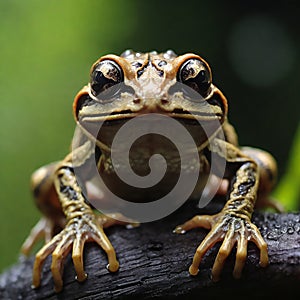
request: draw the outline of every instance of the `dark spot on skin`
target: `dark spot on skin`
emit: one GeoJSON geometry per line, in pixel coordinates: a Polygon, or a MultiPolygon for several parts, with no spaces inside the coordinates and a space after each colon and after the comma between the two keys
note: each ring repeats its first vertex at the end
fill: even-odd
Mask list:
{"type": "Polygon", "coordinates": [[[165,66],[167,63],[165,60],[161,60],[158,64],[159,67],[165,66]]]}
{"type": "Polygon", "coordinates": [[[140,69],[142,70],[138,70],[137,73],[137,77],[139,77],[143,74],[144,70],[145,69],[140,69]]]}
{"type": "Polygon", "coordinates": [[[132,66],[136,68],[139,68],[143,65],[139,62],[134,62],[133,61],[132,66]]]}
{"type": "Polygon", "coordinates": [[[61,185],[60,188],[60,192],[64,194],[68,199],[73,200],[78,200],[77,192],[72,188],[73,187],[61,185]]]}
{"type": "Polygon", "coordinates": [[[238,190],[240,195],[244,195],[247,194],[247,193],[249,189],[250,188],[255,185],[255,180],[254,175],[253,177],[249,177],[246,182],[241,183],[238,187],[238,190]]]}
{"type": "Polygon", "coordinates": [[[159,76],[162,77],[163,77],[164,72],[161,70],[159,70],[158,73],[159,76]]]}

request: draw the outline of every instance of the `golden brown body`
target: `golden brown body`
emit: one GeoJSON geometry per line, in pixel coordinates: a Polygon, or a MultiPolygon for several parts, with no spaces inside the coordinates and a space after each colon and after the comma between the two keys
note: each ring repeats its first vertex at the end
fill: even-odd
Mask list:
{"type": "MultiPolygon", "coordinates": [[[[176,151],[164,144],[164,140],[159,137],[144,138],[133,149],[132,165],[137,174],[144,175],[148,172],[147,162],[153,153],[159,152],[170,161],[165,180],[153,189],[132,193],[129,188],[120,181],[111,162],[111,148],[114,136],[127,121],[135,117],[147,114],[159,114],[179,120],[194,139],[198,149],[200,177],[192,196],[199,196],[206,183],[210,162],[209,158],[211,153],[220,158],[226,160],[226,169],[221,179],[231,184],[223,184],[219,191],[228,194],[228,200],[222,211],[215,215],[197,216],[176,228],[174,232],[183,233],[195,227],[203,227],[211,230],[196,251],[190,270],[191,275],[197,274],[199,265],[204,254],[218,241],[223,241],[212,269],[213,280],[218,280],[225,261],[234,246],[237,246],[236,262],[234,272],[235,277],[240,277],[247,255],[247,243],[252,240],[261,251],[260,264],[265,267],[268,263],[267,245],[256,226],[250,221],[257,197],[261,204],[266,204],[276,177],[276,164],[269,154],[257,149],[239,147],[234,129],[227,121],[227,102],[225,97],[217,87],[213,85],[209,66],[202,58],[194,54],[186,54],[178,57],[171,51],[159,54],[153,52],[144,54],[127,51],[120,56],[110,55],[102,57],[92,66],[90,83],[77,94],[74,101],[74,115],[78,126],[73,144],[72,152],[61,161],[39,169],[32,177],[32,185],[37,205],[44,215],[22,247],[23,253],[28,254],[37,239],[44,236],[47,244],[37,253],[33,273],[33,285],[37,288],[40,284],[40,274],[42,265],[47,256],[52,254],[52,263],[51,268],[57,292],[62,289],[62,262],[71,250],[78,281],[83,281],[86,277],[84,270],[82,257],[84,242],[95,241],[106,251],[109,263],[108,269],[113,272],[117,271],[119,266],[114,249],[103,230],[105,227],[125,222],[102,215],[96,215],[85,196],[85,183],[91,179],[90,166],[95,160],[107,186],[121,197],[129,198],[136,202],[150,201],[160,197],[172,188],[180,170],[180,162],[176,151]],[[187,96],[183,86],[177,87],[178,82],[193,89],[200,97],[202,101],[187,96]],[[84,177],[79,186],[74,169],[83,170],[84,177]],[[125,92],[108,89],[122,83],[126,86],[125,92]],[[205,133],[196,122],[207,124],[205,133]],[[104,123],[100,131],[96,130],[99,123],[104,123]],[[218,121],[219,127],[212,126],[213,122],[218,121]]],[[[185,169],[192,169],[192,165],[185,164],[185,169]]],[[[90,197],[96,196],[87,190],[90,197]]],[[[105,201],[110,201],[104,194],[105,201]]]]}

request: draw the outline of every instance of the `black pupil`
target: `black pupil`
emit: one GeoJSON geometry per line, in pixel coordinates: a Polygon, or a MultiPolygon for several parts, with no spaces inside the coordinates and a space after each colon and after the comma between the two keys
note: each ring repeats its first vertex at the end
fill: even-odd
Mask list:
{"type": "Polygon", "coordinates": [[[206,81],[207,78],[206,73],[203,69],[202,71],[201,71],[198,73],[199,81],[203,82],[206,81]]]}
{"type": "Polygon", "coordinates": [[[209,90],[210,85],[211,81],[209,72],[206,67],[201,61],[194,59],[190,60],[183,65],[180,71],[179,80],[180,81],[194,90],[202,95],[202,96],[206,96],[209,90]]]}
{"type": "Polygon", "coordinates": [[[121,82],[122,80],[122,73],[120,68],[114,62],[110,61],[104,61],[99,63],[99,64],[92,73],[91,76],[91,84],[92,92],[94,96],[98,96],[101,93],[109,93],[108,89],[113,86],[121,82]]]}

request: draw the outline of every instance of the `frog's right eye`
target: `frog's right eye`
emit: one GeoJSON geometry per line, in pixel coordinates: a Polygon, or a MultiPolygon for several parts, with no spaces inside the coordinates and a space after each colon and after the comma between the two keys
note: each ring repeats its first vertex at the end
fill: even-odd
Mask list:
{"type": "Polygon", "coordinates": [[[122,71],[120,67],[117,63],[112,60],[103,60],[98,63],[94,68],[91,73],[90,83],[91,89],[92,94],[97,97],[101,93],[103,93],[103,96],[108,97],[108,94],[114,94],[112,87],[122,82],[123,82],[124,76],[122,71]]]}
{"type": "Polygon", "coordinates": [[[212,79],[211,72],[208,66],[202,61],[198,59],[192,58],[184,62],[178,72],[177,77],[178,81],[188,86],[204,97],[206,97],[209,91],[211,84],[212,79]]]}

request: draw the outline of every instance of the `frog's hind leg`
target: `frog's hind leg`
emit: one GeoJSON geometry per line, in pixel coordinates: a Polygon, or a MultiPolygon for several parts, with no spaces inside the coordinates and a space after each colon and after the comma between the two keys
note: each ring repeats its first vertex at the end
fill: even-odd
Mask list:
{"type": "Polygon", "coordinates": [[[275,200],[273,200],[270,195],[275,185],[277,177],[277,165],[275,160],[272,155],[265,151],[260,149],[249,147],[242,147],[241,149],[243,153],[252,158],[258,164],[259,174],[259,180],[258,195],[256,203],[256,208],[272,208],[278,212],[283,212],[284,210],[281,204],[275,200]]]}
{"type": "Polygon", "coordinates": [[[65,219],[62,213],[61,207],[57,197],[53,182],[53,175],[58,163],[57,162],[44,166],[40,168],[33,173],[31,177],[31,189],[34,196],[35,202],[37,206],[44,215],[33,228],[25,241],[22,246],[21,251],[24,255],[29,255],[35,243],[42,239],[47,243],[51,240],[54,235],[60,231],[64,227],[65,219]]]}

